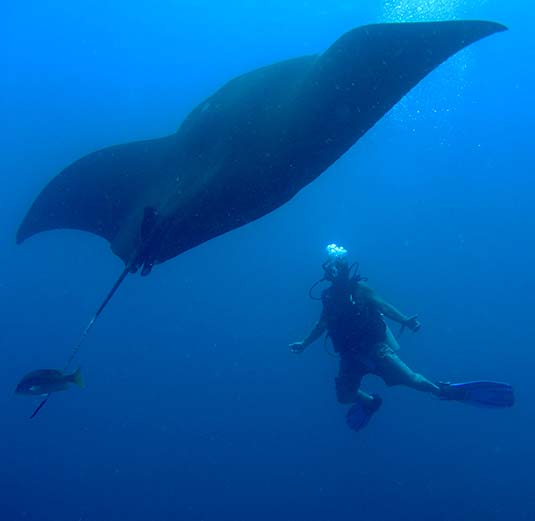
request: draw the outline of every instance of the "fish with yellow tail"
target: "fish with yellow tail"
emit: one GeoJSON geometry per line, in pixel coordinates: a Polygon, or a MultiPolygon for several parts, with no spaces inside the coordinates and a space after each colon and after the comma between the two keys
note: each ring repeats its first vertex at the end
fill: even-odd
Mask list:
{"type": "Polygon", "coordinates": [[[68,374],[58,370],[52,369],[46,369],[33,371],[25,375],[18,384],[15,390],[15,394],[26,395],[47,395],[51,393],[67,390],[71,383],[83,389],[84,383],[81,374],[80,367],[74,373],[68,374]]]}

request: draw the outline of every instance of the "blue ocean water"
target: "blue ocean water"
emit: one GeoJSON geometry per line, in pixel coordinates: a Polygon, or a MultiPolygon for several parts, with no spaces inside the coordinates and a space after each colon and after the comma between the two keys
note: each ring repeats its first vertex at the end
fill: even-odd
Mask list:
{"type": "Polygon", "coordinates": [[[0,521],[282,520],[286,521],[535,520],[535,500],[532,494],[535,426],[531,390],[535,328],[533,320],[535,191],[533,139],[535,72],[530,6],[527,2],[412,0],[318,2],[201,1],[119,2],[54,0],[3,6],[0,85],[2,193],[0,247],[1,342],[0,521]],[[346,31],[365,23],[466,18],[491,20],[506,24],[510,30],[476,43],[433,72],[332,167],[285,206],[262,219],[202,245],[154,269],[149,277],[130,276],[99,320],[79,353],[87,388],[56,395],[35,420],[26,419],[38,401],[12,394],[19,377],[34,368],[61,367],[89,319],[123,267],[102,239],[79,232],[57,231],[37,236],[21,246],[15,246],[15,230],[39,190],[64,167],[86,153],[108,145],[170,134],[195,105],[236,74],[285,58],[320,52],[346,31]],[[371,376],[363,386],[384,396],[384,406],[366,429],[356,435],[344,425],[345,408],[337,404],[333,385],[338,363],[318,342],[300,357],[289,353],[287,345],[307,334],[321,310],[307,295],[310,285],[320,277],[326,243],[343,243],[376,290],[408,314],[419,313],[422,331],[401,336],[403,360],[431,378],[456,381],[485,378],[507,381],[516,387],[517,404],[512,410],[490,411],[441,402],[407,389],[387,387],[371,376]]]}

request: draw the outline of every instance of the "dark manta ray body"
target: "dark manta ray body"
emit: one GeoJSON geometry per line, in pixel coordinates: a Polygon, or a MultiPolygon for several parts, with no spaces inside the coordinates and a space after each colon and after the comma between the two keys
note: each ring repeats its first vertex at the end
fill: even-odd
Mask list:
{"type": "MultiPolygon", "coordinates": [[[[481,21],[454,21],[450,22],[370,25],[355,29],[342,36],[322,55],[306,56],[270,65],[235,78],[193,110],[175,134],[163,138],[114,146],[89,154],[68,167],[49,183],[35,201],[18,231],[17,243],[43,231],[60,228],[79,229],[99,235],[109,241],[112,251],[124,261],[125,269],[92,318],[72,352],[64,368],[64,373],[76,355],[86,335],[127,274],[142,268],[142,274],[148,274],[152,267],[210,239],[254,220],[281,206],[324,171],[344,153],[419,81],[446,59],[471,43],[506,28],[499,24],[481,21]]],[[[32,414],[32,419],[48,400],[48,394],[32,414]]]]}
{"type": "Polygon", "coordinates": [[[406,93],[439,64],[464,47],[505,27],[496,23],[476,21],[370,25],[355,29],[342,36],[322,55],[306,56],[281,62],[247,73],[232,80],[192,111],[175,134],[163,138],[114,146],[85,156],[61,172],[40,194],[22,223],[17,236],[18,243],[39,232],[60,228],[80,229],[103,237],[109,241],[113,252],[125,262],[128,270],[149,273],[152,267],[210,239],[261,217],[285,203],[338,159],[406,93]]]}

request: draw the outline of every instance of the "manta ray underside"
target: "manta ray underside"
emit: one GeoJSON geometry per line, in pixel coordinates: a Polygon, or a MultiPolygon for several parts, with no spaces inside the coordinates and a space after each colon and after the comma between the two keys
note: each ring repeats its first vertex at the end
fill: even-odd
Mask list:
{"type": "Polygon", "coordinates": [[[452,21],[448,22],[365,25],[346,33],[322,54],[295,58],[258,69],[233,79],[193,110],[175,134],[162,138],[113,146],[87,155],[66,168],[43,189],[26,216],[17,234],[18,243],[39,232],[61,228],[79,229],[99,235],[109,241],[112,251],[122,259],[128,271],[148,274],[152,267],[210,239],[254,220],[281,206],[335,162],[345,152],[417,83],[447,58],[477,40],[506,29],[500,24],[482,21],[452,21]]]}

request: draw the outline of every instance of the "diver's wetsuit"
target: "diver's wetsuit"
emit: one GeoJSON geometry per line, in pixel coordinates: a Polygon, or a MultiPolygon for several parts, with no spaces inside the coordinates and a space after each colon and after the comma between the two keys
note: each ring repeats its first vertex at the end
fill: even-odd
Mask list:
{"type": "Polygon", "coordinates": [[[337,398],[340,403],[351,403],[364,375],[372,373],[381,377],[387,385],[406,384],[412,372],[399,358],[388,343],[385,324],[381,314],[371,302],[359,295],[357,279],[351,279],[348,285],[340,286],[333,285],[322,292],[323,313],[322,317],[335,350],[340,356],[340,366],[336,384],[337,398]]]}

